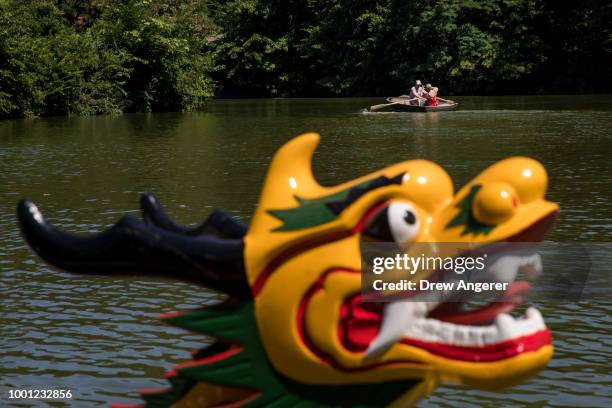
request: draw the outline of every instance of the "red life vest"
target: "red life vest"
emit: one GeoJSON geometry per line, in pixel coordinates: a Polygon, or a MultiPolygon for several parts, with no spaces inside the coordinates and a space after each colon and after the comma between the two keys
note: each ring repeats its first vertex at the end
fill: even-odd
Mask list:
{"type": "Polygon", "coordinates": [[[436,97],[432,97],[432,98],[427,100],[426,102],[426,106],[438,106],[438,98],[436,97]]]}

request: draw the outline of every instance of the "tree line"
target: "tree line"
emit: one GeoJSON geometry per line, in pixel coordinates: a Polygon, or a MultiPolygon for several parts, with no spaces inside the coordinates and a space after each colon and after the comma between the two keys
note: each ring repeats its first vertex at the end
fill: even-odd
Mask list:
{"type": "Polygon", "coordinates": [[[611,92],[612,51],[611,2],[600,0],[570,2],[551,0],[200,0],[0,0],[0,117],[77,114],[81,115],[115,113],[130,111],[184,111],[202,109],[212,95],[261,97],[393,95],[406,92],[410,82],[418,78],[441,87],[445,94],[588,93],[611,92]]]}

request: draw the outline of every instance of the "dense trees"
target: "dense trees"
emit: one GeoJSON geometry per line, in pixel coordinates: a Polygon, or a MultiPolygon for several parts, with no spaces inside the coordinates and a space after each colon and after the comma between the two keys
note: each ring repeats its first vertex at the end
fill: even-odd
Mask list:
{"type": "Polygon", "coordinates": [[[612,5],[608,1],[588,0],[578,3],[550,0],[302,0],[279,1],[267,0],[230,1],[214,18],[226,37],[217,47],[217,61],[225,67],[218,79],[229,87],[257,94],[288,96],[393,94],[405,90],[408,82],[418,78],[434,82],[450,93],[465,93],[602,92],[611,90],[610,76],[612,37],[610,26],[612,5]]]}
{"type": "Polygon", "coordinates": [[[204,5],[197,1],[128,0],[124,1],[98,0],[0,0],[0,116],[9,116],[116,113],[122,111],[187,110],[199,108],[215,89],[210,74],[214,66],[211,53],[206,51],[206,37],[212,33],[204,5]]]}
{"type": "Polygon", "coordinates": [[[207,0],[0,0],[0,117],[60,114],[90,114],[132,111],[188,110],[201,108],[216,88],[221,95],[258,96],[322,96],[379,95],[405,92],[408,82],[418,78],[436,83],[448,93],[461,94],[558,92],[603,92],[611,90],[612,42],[610,3],[602,0],[588,0],[578,3],[548,0],[207,0]]]}

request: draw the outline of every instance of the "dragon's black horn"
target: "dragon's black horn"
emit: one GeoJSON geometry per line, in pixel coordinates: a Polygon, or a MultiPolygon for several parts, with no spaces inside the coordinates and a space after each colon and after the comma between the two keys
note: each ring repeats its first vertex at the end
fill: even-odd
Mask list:
{"type": "Polygon", "coordinates": [[[157,198],[153,193],[143,193],[140,200],[143,219],[148,223],[169,231],[192,236],[203,235],[213,235],[225,238],[240,239],[246,234],[247,226],[219,209],[215,209],[201,224],[191,227],[185,227],[178,224],[171,219],[157,198]]]}
{"type": "Polygon", "coordinates": [[[31,201],[23,200],[18,205],[17,212],[18,220],[24,237],[33,250],[49,263],[69,272],[91,274],[126,275],[154,275],[191,282],[241,298],[250,298],[250,291],[244,270],[243,253],[244,245],[241,239],[225,239],[213,236],[187,236],[148,224],[129,216],[124,216],[112,227],[104,232],[89,236],[81,236],[60,231],[49,223],[31,201]]]}

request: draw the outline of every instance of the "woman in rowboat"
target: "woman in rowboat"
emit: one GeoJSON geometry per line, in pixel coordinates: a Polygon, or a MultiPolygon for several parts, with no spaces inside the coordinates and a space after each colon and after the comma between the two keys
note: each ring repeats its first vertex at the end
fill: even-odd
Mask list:
{"type": "Polygon", "coordinates": [[[439,105],[439,102],[450,104],[454,103],[453,101],[444,99],[437,96],[438,92],[438,88],[433,86],[428,83],[425,87],[425,93],[422,95],[426,98],[425,106],[429,106],[434,107],[439,105]]]}
{"type": "Polygon", "coordinates": [[[438,89],[437,87],[433,87],[429,82],[425,87],[425,91],[424,96],[426,99],[425,106],[438,106],[438,100],[437,95],[438,89]]]}

